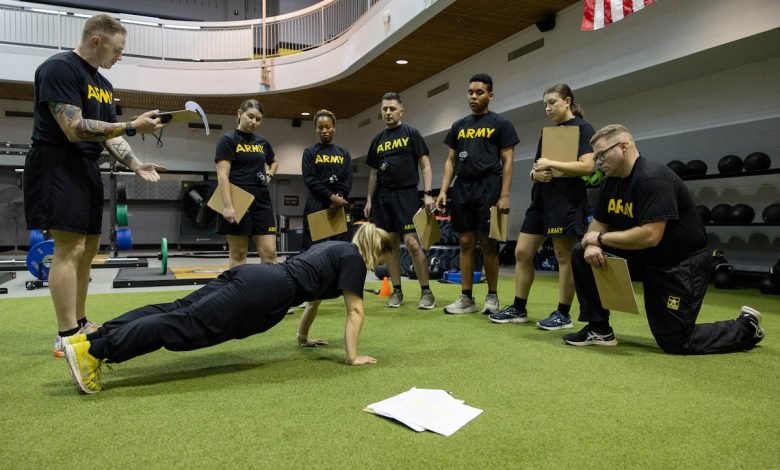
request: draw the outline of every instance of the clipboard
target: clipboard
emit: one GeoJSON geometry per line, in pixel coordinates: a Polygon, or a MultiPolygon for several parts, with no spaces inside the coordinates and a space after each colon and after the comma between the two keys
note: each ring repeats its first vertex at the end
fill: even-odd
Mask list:
{"type": "Polygon", "coordinates": [[[490,227],[489,238],[502,242],[506,242],[507,237],[508,213],[498,213],[498,209],[495,205],[490,208],[490,227]]]}
{"type": "Polygon", "coordinates": [[[436,217],[432,214],[424,207],[421,207],[413,217],[413,223],[418,237],[424,249],[427,250],[433,245],[441,239],[441,231],[436,217]]]}
{"type": "Polygon", "coordinates": [[[595,280],[599,295],[602,305],[605,309],[614,310],[635,314],[639,314],[639,310],[630,276],[626,259],[610,255],[605,254],[606,268],[601,268],[591,267],[595,280]]]}
{"type": "MultiPolygon", "coordinates": [[[[553,127],[545,127],[542,131],[542,138],[541,157],[560,162],[576,162],[578,158],[579,144],[579,126],[557,126],[553,127]]],[[[559,177],[564,176],[563,172],[553,169],[553,177],[559,177]]]]}
{"type": "Polygon", "coordinates": [[[321,239],[347,232],[346,215],[343,206],[334,211],[327,209],[311,213],[307,217],[312,241],[317,241],[321,239]]]}
{"type": "MultiPolygon", "coordinates": [[[[251,204],[256,197],[250,193],[229,182],[231,198],[236,214],[237,224],[243,218],[251,204]]],[[[224,207],[224,203],[221,194],[221,186],[218,185],[212,196],[207,203],[208,207],[220,214],[222,214],[224,207]]]]}

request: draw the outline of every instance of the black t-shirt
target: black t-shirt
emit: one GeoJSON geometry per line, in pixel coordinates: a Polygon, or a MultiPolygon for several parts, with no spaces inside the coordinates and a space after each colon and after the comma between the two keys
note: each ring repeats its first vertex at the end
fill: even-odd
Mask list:
{"type": "Polygon", "coordinates": [[[366,163],[371,167],[377,169],[377,186],[383,188],[402,188],[417,187],[419,182],[418,165],[419,158],[429,154],[428,148],[422,136],[417,129],[404,124],[401,124],[391,129],[385,129],[372,140],[367,156],[366,163]]]}
{"type": "Polygon", "coordinates": [[[314,245],[306,251],[287,260],[282,265],[299,286],[295,298],[294,304],[306,301],[330,299],[343,295],[343,291],[348,291],[362,298],[367,268],[355,244],[341,241],[327,241],[314,245]]]}
{"type": "Polygon", "coordinates": [[[83,118],[103,121],[112,123],[117,121],[113,95],[113,88],[110,82],[93,67],[74,52],[70,51],[53,55],[37,68],[35,75],[35,95],[34,124],[32,136],[33,141],[75,149],[83,156],[97,161],[103,149],[103,142],[70,142],[56,121],[48,106],[48,102],[58,102],[80,107],[83,118]]]}
{"type": "Polygon", "coordinates": [[[271,165],[275,160],[275,154],[271,145],[263,135],[248,133],[235,129],[222,136],[216,147],[215,162],[226,160],[231,161],[231,167],[229,175],[229,181],[234,184],[255,194],[257,188],[261,187],[258,181],[257,173],[266,174],[266,165],[271,165]]]}
{"type": "MultiPolygon", "coordinates": [[[[534,197],[540,193],[542,197],[549,192],[564,193],[568,194],[570,198],[584,197],[585,189],[585,183],[581,177],[558,177],[547,183],[535,183],[534,188],[534,197]]],[[[579,140],[577,157],[580,157],[585,154],[593,152],[589,141],[596,132],[592,125],[582,118],[575,117],[563,123],[558,124],[558,126],[579,126],[579,140]]],[[[535,157],[535,161],[541,157],[542,137],[540,134],[535,157]]]]}
{"type": "Polygon", "coordinates": [[[348,151],[336,145],[324,145],[318,143],[304,150],[302,158],[302,172],[305,184],[312,195],[321,200],[328,200],[332,194],[340,194],[343,198],[348,198],[352,185],[352,178],[351,157],[348,151]]]}
{"type": "Polygon", "coordinates": [[[519,141],[516,131],[510,122],[494,112],[491,111],[482,115],[476,115],[472,114],[457,121],[453,124],[444,141],[446,145],[455,150],[456,160],[455,174],[462,178],[473,179],[479,178],[489,175],[502,175],[502,161],[500,157],[500,150],[509,147],[514,147],[519,141]]]}
{"type": "Polygon", "coordinates": [[[610,231],[621,231],[652,222],[666,221],[666,228],[658,246],[625,253],[629,256],[635,257],[646,264],[657,266],[670,266],[679,262],[707,246],[707,238],[704,226],[696,210],[694,202],[687,188],[680,178],[665,165],[648,161],[640,156],[637,160],[630,175],[625,178],[607,177],[602,184],[602,190],[594,215],[595,219],[608,225],[610,231]]]}

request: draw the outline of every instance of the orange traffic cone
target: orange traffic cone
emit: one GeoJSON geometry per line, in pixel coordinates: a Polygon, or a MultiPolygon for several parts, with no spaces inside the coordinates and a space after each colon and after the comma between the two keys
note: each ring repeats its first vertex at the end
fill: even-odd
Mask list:
{"type": "Polygon", "coordinates": [[[381,286],[378,296],[386,298],[390,297],[392,292],[390,284],[388,277],[384,277],[381,286]]]}

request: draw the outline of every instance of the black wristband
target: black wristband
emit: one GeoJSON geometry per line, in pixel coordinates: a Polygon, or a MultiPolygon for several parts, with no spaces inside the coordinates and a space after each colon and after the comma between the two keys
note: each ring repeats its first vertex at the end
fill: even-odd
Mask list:
{"type": "Polygon", "coordinates": [[[431,190],[426,190],[425,192],[424,190],[424,195],[433,197],[433,191],[431,190]]]}
{"type": "Polygon", "coordinates": [[[129,137],[135,136],[137,132],[133,127],[131,122],[127,122],[126,124],[125,131],[125,135],[129,137]]]}
{"type": "Polygon", "coordinates": [[[597,242],[599,246],[603,246],[602,239],[603,235],[604,237],[605,232],[600,232],[597,237],[597,242]]]}

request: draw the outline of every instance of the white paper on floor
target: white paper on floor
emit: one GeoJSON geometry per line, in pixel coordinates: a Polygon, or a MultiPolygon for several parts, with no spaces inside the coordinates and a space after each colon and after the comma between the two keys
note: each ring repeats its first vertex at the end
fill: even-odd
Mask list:
{"type": "Polygon", "coordinates": [[[395,396],[367,406],[364,411],[394,419],[419,432],[427,430],[446,436],[450,436],[466,424],[481,414],[483,410],[466,405],[462,400],[456,399],[444,390],[414,388],[395,396]]]}

